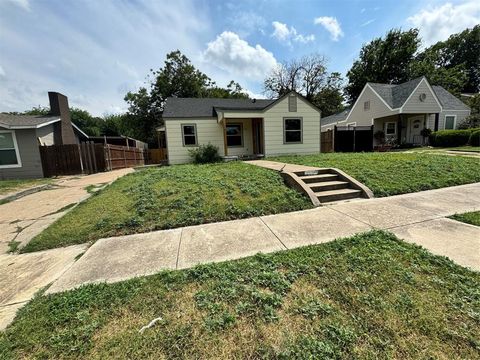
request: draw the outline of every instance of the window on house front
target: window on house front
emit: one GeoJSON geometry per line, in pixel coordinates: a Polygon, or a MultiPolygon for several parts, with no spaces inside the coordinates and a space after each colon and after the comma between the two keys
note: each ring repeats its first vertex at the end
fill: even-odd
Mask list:
{"type": "Polygon", "coordinates": [[[445,129],[454,129],[455,127],[455,116],[445,116],[445,129]]]}
{"type": "Polygon", "coordinates": [[[0,167],[7,167],[16,166],[20,165],[18,154],[18,150],[16,146],[16,141],[13,132],[0,132],[0,167]]]}
{"type": "Polygon", "coordinates": [[[298,118],[286,118],[288,119],[284,119],[284,143],[288,144],[289,143],[302,143],[302,119],[298,118]]]}
{"type": "Polygon", "coordinates": [[[364,111],[366,111],[370,109],[370,101],[365,101],[364,104],[364,111]]]}
{"type": "Polygon", "coordinates": [[[385,123],[385,134],[388,135],[395,135],[396,133],[396,123],[394,122],[389,122],[385,123]]]}
{"type": "Polygon", "coordinates": [[[230,147],[239,147],[243,146],[243,137],[242,124],[227,124],[226,126],[226,130],[227,146],[230,147]]]}
{"type": "Polygon", "coordinates": [[[197,141],[197,136],[196,125],[192,124],[184,125],[182,123],[181,128],[182,126],[182,131],[183,145],[186,146],[195,146],[198,144],[197,141]]]}

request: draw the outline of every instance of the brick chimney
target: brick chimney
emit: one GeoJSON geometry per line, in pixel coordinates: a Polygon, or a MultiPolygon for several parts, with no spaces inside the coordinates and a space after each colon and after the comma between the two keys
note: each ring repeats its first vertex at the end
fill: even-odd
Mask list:
{"type": "Polygon", "coordinates": [[[61,118],[60,124],[59,139],[58,139],[60,144],[75,144],[76,140],[74,132],[72,125],[71,120],[68,102],[68,98],[62,94],[55,92],[48,92],[50,105],[50,109],[51,115],[58,116],[61,118]]]}

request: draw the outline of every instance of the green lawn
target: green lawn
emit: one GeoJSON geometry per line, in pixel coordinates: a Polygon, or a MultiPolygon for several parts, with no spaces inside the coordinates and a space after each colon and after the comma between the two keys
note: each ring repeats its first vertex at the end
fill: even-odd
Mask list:
{"type": "Polygon", "coordinates": [[[414,192],[476,182],[480,182],[480,163],[479,159],[463,157],[434,155],[425,153],[405,153],[334,153],[300,156],[286,156],[269,158],[269,160],[319,167],[335,167],[344,171],[369,187],[377,197],[414,192]]]}
{"type": "Polygon", "coordinates": [[[19,312],[15,322],[0,335],[0,359],[53,358],[105,359],[109,358],[140,359],[259,359],[387,359],[471,359],[480,358],[480,274],[458,266],[445,258],[432,255],[419,247],[400,241],[392,235],[381,232],[372,232],[333,242],[235,261],[201,266],[189,270],[163,272],[159,274],[115,284],[89,285],[79,289],[55,295],[38,296],[19,312]],[[155,325],[139,334],[140,329],[156,318],[161,318],[155,325]]]}
{"type": "Polygon", "coordinates": [[[41,178],[37,179],[22,179],[4,180],[0,180],[0,194],[4,194],[15,191],[24,189],[33,186],[38,185],[47,184],[52,182],[52,180],[47,178],[41,178]]]}
{"type": "Polygon", "coordinates": [[[474,225],[479,226],[480,226],[480,211],[474,211],[476,212],[471,212],[460,214],[456,214],[450,217],[451,218],[455,220],[474,225]]]}
{"type": "Polygon", "coordinates": [[[157,168],[133,173],[121,178],[72,210],[31,241],[22,251],[28,252],[92,241],[105,237],[136,233],[213,222],[298,210],[312,207],[308,198],[285,186],[279,174],[273,171],[238,162],[207,165],[187,165],[157,168]]]}

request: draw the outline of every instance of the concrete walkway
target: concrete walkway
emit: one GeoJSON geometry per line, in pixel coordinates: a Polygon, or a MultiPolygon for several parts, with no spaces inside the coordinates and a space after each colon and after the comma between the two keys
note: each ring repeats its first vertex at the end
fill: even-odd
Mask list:
{"type": "Polygon", "coordinates": [[[446,216],[480,209],[480,183],[465,185],[397,196],[340,203],[303,211],[209,224],[99,240],[62,276],[47,290],[48,294],[74,288],[86,283],[113,282],[158,272],[164,269],[178,269],[190,267],[200,263],[214,262],[241,258],[261,252],[265,253],[325,242],[373,229],[382,229],[391,231],[407,241],[422,245],[435,254],[446,256],[461,265],[480,271],[480,228],[450,220],[446,216]]]}
{"type": "Polygon", "coordinates": [[[31,194],[0,206],[0,330],[6,327],[13,319],[17,310],[33,297],[36,292],[50,284],[60,277],[76,260],[88,248],[87,244],[73,246],[27,254],[5,254],[9,247],[8,243],[13,240],[19,242],[21,246],[29,241],[58,218],[64,215],[66,211],[60,211],[67,205],[76,204],[91,195],[84,189],[90,185],[98,186],[109,183],[126,174],[133,171],[133,169],[122,169],[114,171],[78,177],[66,177],[57,181],[54,188],[31,194]]]}
{"type": "Polygon", "coordinates": [[[134,170],[130,168],[111,171],[84,176],[63,178],[55,183],[55,187],[28,195],[6,204],[0,205],[0,254],[5,253],[9,250],[9,242],[13,241],[18,242],[18,246],[23,246],[57,219],[66,213],[62,210],[69,206],[72,206],[91,196],[85,189],[89,185],[97,186],[109,183],[126,174],[134,170]]]}

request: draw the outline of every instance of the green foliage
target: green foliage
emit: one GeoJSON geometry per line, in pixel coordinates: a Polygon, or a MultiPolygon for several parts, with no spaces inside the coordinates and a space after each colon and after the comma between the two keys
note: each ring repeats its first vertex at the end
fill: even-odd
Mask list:
{"type": "Polygon", "coordinates": [[[471,132],[470,137],[468,142],[470,146],[480,146],[480,129],[472,131],[471,132]]]}
{"type": "Polygon", "coordinates": [[[195,68],[189,59],[178,50],[168,53],[163,67],[157,70],[152,70],[145,87],[139,88],[137,92],[128,92],[125,96],[125,101],[129,104],[128,114],[134,119],[138,134],[138,138],[151,144],[156,144],[156,135],[155,128],[161,124],[161,116],[166,98],[171,96],[180,97],[195,97],[248,98],[239,84],[231,81],[225,90],[217,86],[206,74],[195,68]]]}
{"type": "Polygon", "coordinates": [[[343,79],[341,78],[341,74],[337,72],[332,72],[327,78],[325,86],[319,89],[318,93],[314,95],[311,101],[315,105],[321,110],[322,117],[324,117],[341,112],[345,109],[344,103],[343,90],[343,79]]]}
{"type": "Polygon", "coordinates": [[[123,177],[97,192],[90,198],[73,209],[32,240],[22,251],[28,252],[93,241],[103,237],[130,234],[221,221],[292,211],[308,208],[312,206],[305,196],[285,186],[279,173],[240,162],[230,162],[204,165],[185,165],[157,168],[136,172],[123,177]]]}
{"type": "Polygon", "coordinates": [[[467,145],[469,142],[471,133],[473,129],[468,129],[466,130],[440,130],[432,133],[429,138],[430,144],[435,147],[454,147],[467,145]]]}
{"type": "Polygon", "coordinates": [[[375,231],[328,243],[269,254],[261,254],[241,260],[198,266],[192,269],[169,271],[112,284],[92,284],[58,294],[37,296],[19,312],[13,324],[0,334],[0,359],[40,358],[47,359],[82,358],[169,359],[202,359],[221,358],[244,359],[356,359],[477,358],[479,349],[479,302],[480,274],[457,265],[444,257],[435,256],[419,247],[400,240],[385,232],[375,231]],[[141,334],[139,329],[159,316],[163,319],[141,334]]]}
{"type": "Polygon", "coordinates": [[[358,58],[347,73],[348,83],[345,90],[350,103],[353,104],[367,82],[388,83],[401,83],[411,79],[408,71],[409,65],[414,59],[420,44],[417,29],[411,29],[407,31],[402,31],[399,29],[392,29],[386,34],[384,38],[376,38],[367,44],[363,45],[358,58]]]}
{"type": "Polygon", "coordinates": [[[460,214],[456,214],[450,217],[451,218],[455,220],[473,225],[480,226],[480,211],[473,211],[475,212],[471,212],[460,214]]]}
{"type": "Polygon", "coordinates": [[[459,129],[467,129],[476,128],[480,127],[480,93],[478,93],[468,98],[467,99],[467,103],[471,109],[471,114],[461,123],[458,126],[459,129]]]}
{"type": "Polygon", "coordinates": [[[195,148],[189,150],[189,154],[195,164],[202,164],[213,163],[221,161],[221,158],[219,154],[219,150],[217,146],[215,146],[210,143],[199,146],[195,148]]]}
{"type": "Polygon", "coordinates": [[[444,156],[422,153],[395,153],[327,153],[315,155],[273,157],[271,160],[302,165],[324,168],[331,167],[340,169],[364,184],[372,190],[376,196],[388,196],[476,182],[480,182],[480,163],[478,159],[462,157],[444,156]]]}

